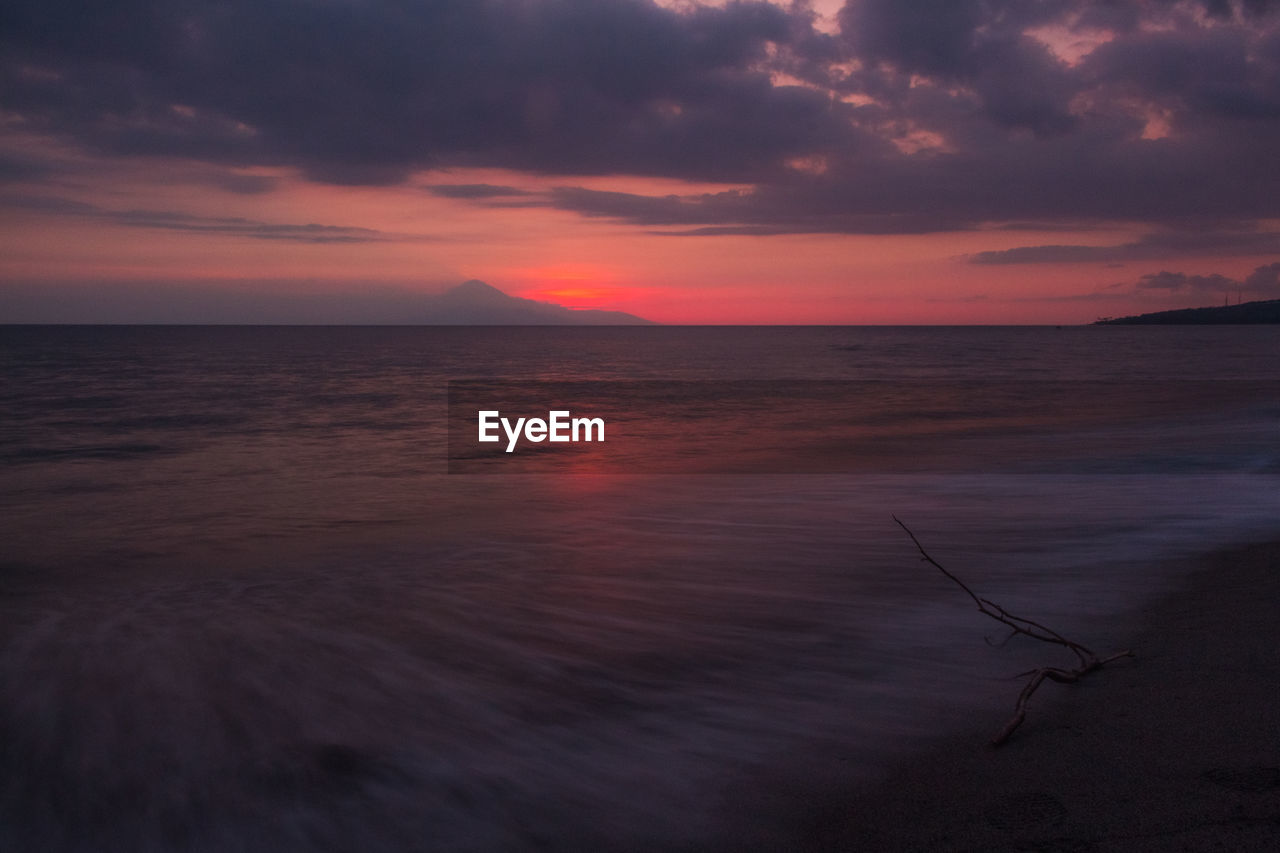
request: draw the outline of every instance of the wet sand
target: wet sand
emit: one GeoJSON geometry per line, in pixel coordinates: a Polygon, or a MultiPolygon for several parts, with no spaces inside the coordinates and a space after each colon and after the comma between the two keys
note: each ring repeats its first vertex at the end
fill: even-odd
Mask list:
{"type": "Polygon", "coordinates": [[[1044,684],[1033,699],[1026,722],[1006,745],[992,750],[985,743],[1007,721],[1018,687],[1011,683],[1008,706],[994,709],[967,734],[940,740],[876,786],[816,807],[793,849],[868,851],[1224,851],[1280,850],[1280,542],[1206,555],[1188,563],[1185,584],[1175,592],[1134,614],[1129,626],[1118,626],[1115,638],[1134,650],[1136,658],[1115,663],[1074,685],[1044,684]]]}

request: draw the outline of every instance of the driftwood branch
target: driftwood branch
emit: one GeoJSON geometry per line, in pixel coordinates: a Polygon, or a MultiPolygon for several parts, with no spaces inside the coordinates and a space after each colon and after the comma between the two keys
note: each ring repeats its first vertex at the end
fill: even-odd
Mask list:
{"type": "Polygon", "coordinates": [[[1025,719],[1027,705],[1031,697],[1045,680],[1063,683],[1074,683],[1084,676],[1120,658],[1133,656],[1131,651],[1125,650],[1101,658],[1090,649],[1065,637],[1040,623],[1013,614],[987,598],[979,596],[958,577],[935,560],[925,549],[913,532],[895,515],[893,520],[906,532],[921,554],[921,559],[936,568],[970,597],[980,612],[1008,627],[1011,633],[996,645],[1002,646],[1015,636],[1020,635],[1067,648],[1075,655],[1079,663],[1075,668],[1043,667],[1021,674],[1030,678],[1018,696],[1013,717],[991,741],[992,746],[999,746],[1009,738],[1025,719]]]}

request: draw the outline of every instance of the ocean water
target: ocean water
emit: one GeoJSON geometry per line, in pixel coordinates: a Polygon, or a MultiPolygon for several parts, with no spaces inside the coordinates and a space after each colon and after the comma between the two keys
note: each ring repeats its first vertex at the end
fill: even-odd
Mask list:
{"type": "Polygon", "coordinates": [[[386,851],[627,850],[784,847],[811,805],[875,777],[938,732],[964,730],[1013,704],[1012,674],[1058,658],[1028,643],[989,644],[1000,632],[919,556],[891,516],[903,518],[937,558],[993,600],[1103,650],[1125,643],[1134,609],[1176,583],[1163,559],[1280,534],[1280,330],[1274,327],[890,328],[502,328],[0,327],[0,850],[386,851]],[[544,388],[587,388],[653,435],[681,433],[680,457],[663,457],[670,444],[605,442],[592,457],[550,456],[530,469],[491,459],[467,469],[450,446],[448,388],[462,381],[524,389],[531,405],[544,388]],[[772,401],[800,388],[803,407],[772,401]]]}

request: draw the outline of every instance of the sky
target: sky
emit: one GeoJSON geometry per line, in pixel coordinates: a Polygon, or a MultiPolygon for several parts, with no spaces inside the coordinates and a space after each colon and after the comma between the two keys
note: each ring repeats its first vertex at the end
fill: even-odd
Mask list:
{"type": "Polygon", "coordinates": [[[848,0],[709,2],[634,0],[81,0],[7,0],[0,8],[0,322],[398,322],[410,317],[415,297],[478,278],[510,294],[572,306],[623,310],[666,323],[1069,323],[1162,309],[1280,297],[1280,0],[848,0]]]}

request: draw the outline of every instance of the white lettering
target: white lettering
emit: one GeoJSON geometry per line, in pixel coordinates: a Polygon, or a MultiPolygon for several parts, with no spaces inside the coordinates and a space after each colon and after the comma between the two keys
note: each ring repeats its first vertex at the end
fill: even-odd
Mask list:
{"type": "Polygon", "coordinates": [[[507,418],[501,418],[501,422],[509,440],[506,450],[509,453],[513,451],[518,439],[521,429],[525,422],[524,418],[517,419],[513,430],[507,418]]]}
{"type": "MultiPolygon", "coordinates": [[[[570,413],[568,410],[553,410],[549,412],[549,440],[552,442],[567,442],[571,440],[569,435],[566,430],[570,425],[568,420],[570,413]]],[[[573,439],[576,440],[576,433],[573,439]]]]}
{"type": "Polygon", "coordinates": [[[478,441],[484,443],[497,443],[502,439],[496,433],[499,425],[507,438],[505,453],[513,452],[521,437],[528,441],[536,443],[548,440],[555,443],[604,441],[604,418],[572,418],[570,410],[550,410],[547,419],[522,417],[514,420],[504,417],[496,410],[479,410],[478,415],[478,441]]]}
{"type": "Polygon", "coordinates": [[[499,412],[495,410],[483,410],[478,412],[479,434],[478,441],[483,443],[486,442],[497,442],[501,440],[498,435],[490,435],[489,431],[497,428],[499,424],[494,420],[499,416],[499,412]]]}
{"type": "Polygon", "coordinates": [[[572,441],[579,442],[579,428],[582,427],[584,431],[585,437],[581,440],[589,442],[593,441],[591,429],[594,427],[597,437],[593,440],[602,442],[605,440],[604,435],[604,419],[598,417],[594,418],[576,418],[572,420],[572,441]]]}

